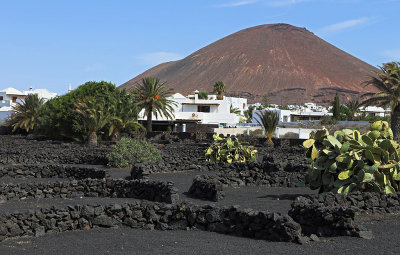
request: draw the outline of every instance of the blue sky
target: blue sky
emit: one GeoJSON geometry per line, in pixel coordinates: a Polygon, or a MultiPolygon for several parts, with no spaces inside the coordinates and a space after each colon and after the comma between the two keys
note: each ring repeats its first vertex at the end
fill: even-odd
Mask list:
{"type": "Polygon", "coordinates": [[[35,88],[45,88],[63,95],[67,91],[69,83],[74,88],[90,80],[107,80],[119,85],[153,66],[162,62],[179,59],[223,37],[242,29],[257,25],[283,22],[306,28],[328,42],[374,66],[393,60],[400,61],[400,35],[399,22],[400,0],[215,0],[187,1],[162,0],[156,1],[90,0],[24,1],[2,0],[0,4],[0,89],[11,86],[21,90],[27,90],[31,85],[35,88]]]}

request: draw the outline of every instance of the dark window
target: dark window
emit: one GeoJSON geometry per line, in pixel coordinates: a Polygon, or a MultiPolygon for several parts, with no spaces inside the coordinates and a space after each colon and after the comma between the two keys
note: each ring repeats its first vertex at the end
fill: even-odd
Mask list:
{"type": "Polygon", "coordinates": [[[17,97],[12,97],[12,102],[15,103],[16,103],[17,99],[17,97]]]}
{"type": "Polygon", "coordinates": [[[4,100],[2,95],[1,97],[0,95],[0,101],[4,100]]]}
{"type": "Polygon", "coordinates": [[[199,104],[198,108],[198,112],[210,112],[210,106],[200,106],[199,104]]]}

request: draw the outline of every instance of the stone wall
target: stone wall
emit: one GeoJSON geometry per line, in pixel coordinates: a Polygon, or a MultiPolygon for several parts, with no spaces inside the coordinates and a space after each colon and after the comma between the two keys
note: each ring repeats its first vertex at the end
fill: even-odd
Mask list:
{"type": "Polygon", "coordinates": [[[192,184],[188,190],[188,194],[192,197],[203,199],[205,200],[218,201],[223,199],[225,195],[223,191],[223,186],[221,182],[214,176],[200,175],[202,176],[196,176],[193,180],[192,184]]]}
{"type": "Polygon", "coordinates": [[[107,197],[130,198],[144,199],[152,201],[171,203],[175,203],[180,199],[176,189],[173,185],[173,183],[169,183],[154,181],[133,180],[129,181],[121,179],[85,179],[83,180],[61,181],[47,181],[20,183],[14,183],[0,185],[0,200],[7,200],[33,199],[46,198],[62,198],[85,197],[107,197]]]}
{"type": "Polygon", "coordinates": [[[50,164],[19,164],[17,165],[0,165],[0,177],[23,178],[63,178],[84,179],[88,178],[97,179],[102,179],[107,177],[106,171],[103,169],[98,169],[94,167],[90,166],[74,165],[50,164]]]}
{"type": "Polygon", "coordinates": [[[132,201],[131,203],[107,205],[80,205],[61,208],[52,207],[39,209],[35,211],[18,212],[0,216],[0,241],[9,238],[23,236],[41,236],[48,233],[54,233],[75,230],[86,230],[98,227],[117,227],[123,225],[133,228],[167,230],[178,230],[197,229],[227,234],[273,241],[300,242],[302,237],[300,225],[293,221],[289,216],[276,213],[261,212],[248,209],[243,210],[237,207],[221,208],[206,206],[201,207],[184,204],[175,204],[153,203],[142,201],[132,201]]]}

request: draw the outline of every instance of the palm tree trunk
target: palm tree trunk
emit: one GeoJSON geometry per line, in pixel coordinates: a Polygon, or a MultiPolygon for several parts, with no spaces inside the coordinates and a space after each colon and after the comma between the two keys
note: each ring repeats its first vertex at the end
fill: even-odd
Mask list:
{"type": "Polygon", "coordinates": [[[152,111],[151,109],[147,115],[147,119],[146,128],[147,133],[152,132],[152,111]]]}
{"type": "Polygon", "coordinates": [[[88,140],[88,144],[91,146],[96,146],[98,145],[97,140],[97,135],[96,131],[92,131],[89,136],[88,140]]]}
{"type": "Polygon", "coordinates": [[[393,132],[394,140],[398,142],[400,130],[400,108],[398,105],[393,111],[391,115],[391,128],[393,132]]]}
{"type": "Polygon", "coordinates": [[[111,136],[111,141],[114,142],[118,141],[119,135],[119,128],[115,128],[113,131],[113,132],[111,136]]]}

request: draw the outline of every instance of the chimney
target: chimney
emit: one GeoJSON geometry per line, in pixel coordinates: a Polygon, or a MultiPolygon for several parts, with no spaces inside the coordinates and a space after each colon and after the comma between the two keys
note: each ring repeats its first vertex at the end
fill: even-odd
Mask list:
{"type": "Polygon", "coordinates": [[[32,86],[30,86],[29,91],[32,92],[32,88],[33,90],[32,86]]]}
{"type": "Polygon", "coordinates": [[[68,93],[72,91],[71,83],[70,85],[69,83],[68,89],[68,93]]]}
{"type": "Polygon", "coordinates": [[[194,91],[195,97],[195,103],[198,99],[198,97],[199,91],[197,90],[194,91]]]}

